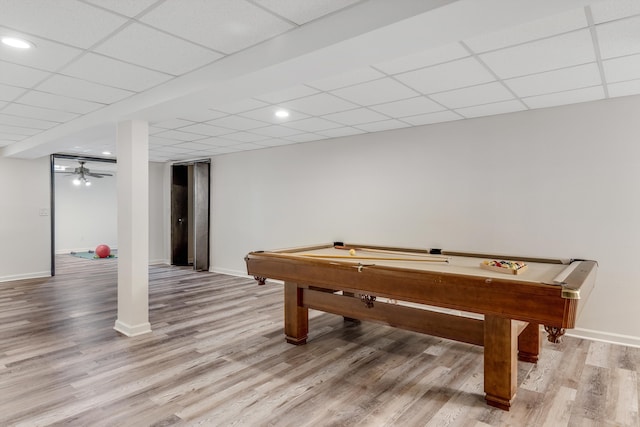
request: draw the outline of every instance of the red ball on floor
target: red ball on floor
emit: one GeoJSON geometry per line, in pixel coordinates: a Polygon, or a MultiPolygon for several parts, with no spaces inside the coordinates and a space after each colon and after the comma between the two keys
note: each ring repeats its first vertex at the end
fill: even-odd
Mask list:
{"type": "Polygon", "coordinates": [[[109,256],[111,251],[109,246],[104,244],[102,244],[97,246],[95,250],[95,254],[100,258],[105,258],[109,256]]]}

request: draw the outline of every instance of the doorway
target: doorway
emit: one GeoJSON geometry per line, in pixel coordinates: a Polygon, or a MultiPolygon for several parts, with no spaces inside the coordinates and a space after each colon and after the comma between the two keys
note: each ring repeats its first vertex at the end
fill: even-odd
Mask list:
{"type": "Polygon", "coordinates": [[[203,271],[209,271],[209,231],[210,215],[209,211],[210,195],[210,161],[206,160],[172,165],[171,192],[171,264],[179,266],[193,266],[194,270],[203,271]]]}
{"type": "Polygon", "coordinates": [[[117,170],[116,159],[61,154],[51,154],[50,159],[50,187],[51,255],[51,277],[56,275],[56,254],[91,250],[101,243],[107,244],[113,248],[117,248],[117,193],[115,177],[117,170]]]}

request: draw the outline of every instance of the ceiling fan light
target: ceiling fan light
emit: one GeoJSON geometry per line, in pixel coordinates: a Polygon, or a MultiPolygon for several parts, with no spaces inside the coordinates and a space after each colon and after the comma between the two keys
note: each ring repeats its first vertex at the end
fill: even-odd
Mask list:
{"type": "Polygon", "coordinates": [[[89,181],[85,181],[85,186],[90,186],[91,184],[91,182],[89,181]]]}
{"type": "Polygon", "coordinates": [[[79,186],[81,183],[80,179],[77,178],[72,181],[74,185],[79,186]]]}

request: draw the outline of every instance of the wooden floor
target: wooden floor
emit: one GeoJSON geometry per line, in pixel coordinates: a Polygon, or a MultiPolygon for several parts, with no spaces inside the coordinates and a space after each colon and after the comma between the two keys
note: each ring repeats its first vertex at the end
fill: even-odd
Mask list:
{"type": "Polygon", "coordinates": [[[285,343],[283,335],[282,285],[274,284],[258,287],[253,280],[166,266],[150,267],[150,321],[154,332],[130,339],[113,331],[116,314],[116,260],[86,260],[66,255],[57,257],[57,277],[0,283],[0,426],[76,425],[81,426],[166,426],[170,425],[323,426],[639,426],[640,349],[569,338],[557,346],[545,342],[539,364],[519,363],[519,391],[510,413],[486,406],[483,397],[482,348],[368,323],[350,327],[337,316],[312,311],[309,344],[297,347],[285,343]]]}

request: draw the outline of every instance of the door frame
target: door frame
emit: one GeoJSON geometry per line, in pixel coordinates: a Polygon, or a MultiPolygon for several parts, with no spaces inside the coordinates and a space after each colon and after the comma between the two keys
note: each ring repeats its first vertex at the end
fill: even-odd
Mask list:
{"type": "Polygon", "coordinates": [[[50,219],[51,245],[50,249],[51,253],[51,258],[50,262],[51,266],[51,276],[55,276],[55,211],[55,160],[57,159],[84,160],[94,162],[117,163],[117,159],[102,158],[98,157],[74,155],[54,153],[50,155],[50,219]]]}
{"type": "Polygon", "coordinates": [[[169,248],[170,256],[170,262],[173,266],[174,252],[174,241],[173,230],[174,226],[173,195],[173,174],[175,166],[193,166],[190,171],[191,177],[191,182],[193,193],[191,210],[192,209],[194,220],[192,236],[189,236],[189,240],[188,245],[192,245],[193,253],[193,269],[196,270],[208,271],[210,267],[210,252],[211,216],[210,202],[211,200],[211,159],[198,159],[194,160],[174,162],[171,164],[169,205],[170,228],[169,232],[170,236],[169,248]],[[196,165],[206,165],[206,178],[204,181],[206,194],[199,194],[197,186],[204,182],[196,165]],[[207,263],[203,265],[200,255],[204,250],[207,263]],[[207,229],[205,234],[201,229],[203,225],[207,229]]]}

